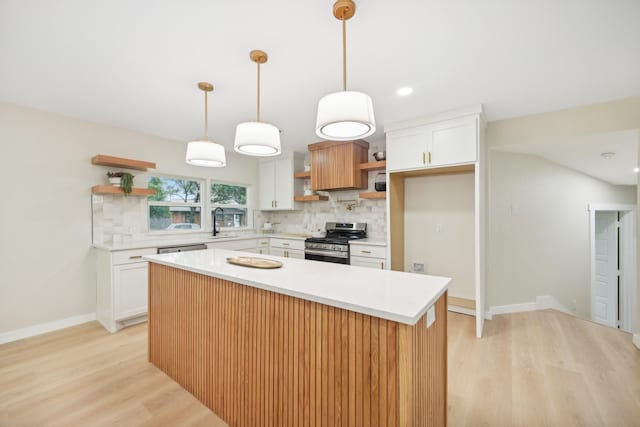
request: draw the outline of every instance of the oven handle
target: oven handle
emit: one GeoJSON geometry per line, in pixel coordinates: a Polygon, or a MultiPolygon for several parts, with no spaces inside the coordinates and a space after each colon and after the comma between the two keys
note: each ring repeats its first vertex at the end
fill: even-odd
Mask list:
{"type": "Polygon", "coordinates": [[[305,249],[305,254],[316,255],[326,256],[340,258],[348,258],[348,252],[329,251],[315,250],[305,249]]]}

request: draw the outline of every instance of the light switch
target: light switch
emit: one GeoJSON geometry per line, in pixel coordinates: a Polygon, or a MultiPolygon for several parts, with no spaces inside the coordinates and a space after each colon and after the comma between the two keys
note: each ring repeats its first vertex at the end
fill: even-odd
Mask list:
{"type": "Polygon", "coordinates": [[[435,321],[436,319],[435,305],[429,308],[427,312],[426,325],[428,329],[435,321]]]}

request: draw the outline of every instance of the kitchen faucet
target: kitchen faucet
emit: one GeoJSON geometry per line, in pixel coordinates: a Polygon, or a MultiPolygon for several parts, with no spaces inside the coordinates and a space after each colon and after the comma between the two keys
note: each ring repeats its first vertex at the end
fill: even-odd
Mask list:
{"type": "Polygon", "coordinates": [[[218,230],[216,228],[216,214],[218,210],[223,213],[223,209],[219,207],[216,207],[213,211],[213,230],[212,232],[214,237],[218,234],[218,230]]]}

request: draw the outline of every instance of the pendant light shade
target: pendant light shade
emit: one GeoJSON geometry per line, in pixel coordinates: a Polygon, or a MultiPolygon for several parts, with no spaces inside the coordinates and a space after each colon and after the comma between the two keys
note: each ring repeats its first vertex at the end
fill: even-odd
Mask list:
{"type": "Polygon", "coordinates": [[[323,139],[339,141],[345,141],[363,138],[372,135],[376,129],[372,100],[366,93],[352,91],[347,91],[346,64],[346,21],[355,15],[355,3],[351,0],[339,0],[334,3],[333,13],[336,18],[342,21],[343,49],[343,91],[330,94],[325,96],[319,101],[318,106],[316,125],[316,134],[323,139]]]}
{"type": "Polygon", "coordinates": [[[224,167],[226,164],[226,159],[224,147],[222,145],[206,140],[199,140],[197,141],[192,141],[188,143],[186,155],[186,163],[197,166],[210,167],[224,167]]]}
{"type": "Polygon", "coordinates": [[[325,96],[319,100],[316,127],[316,134],[321,138],[339,141],[344,141],[364,138],[371,135],[375,132],[375,121],[372,102],[371,98],[365,93],[353,91],[340,91],[325,96]]]}
{"type": "Polygon", "coordinates": [[[205,138],[189,142],[187,146],[185,162],[190,165],[206,167],[222,167],[226,166],[226,160],[225,151],[223,146],[208,139],[208,102],[207,93],[213,91],[213,84],[206,82],[199,82],[198,87],[204,92],[205,108],[205,117],[204,121],[205,127],[205,138]]]}
{"type": "Polygon", "coordinates": [[[257,108],[256,121],[241,123],[237,126],[234,145],[234,150],[242,154],[254,156],[274,156],[281,153],[280,133],[278,128],[271,124],[260,121],[260,65],[267,62],[268,57],[265,52],[258,50],[252,50],[250,53],[251,60],[257,64],[257,108]]]}
{"type": "Polygon", "coordinates": [[[238,124],[236,130],[234,149],[238,152],[244,154],[258,156],[272,156],[280,154],[281,150],[280,139],[280,134],[278,128],[271,124],[263,122],[246,122],[238,124]]]}

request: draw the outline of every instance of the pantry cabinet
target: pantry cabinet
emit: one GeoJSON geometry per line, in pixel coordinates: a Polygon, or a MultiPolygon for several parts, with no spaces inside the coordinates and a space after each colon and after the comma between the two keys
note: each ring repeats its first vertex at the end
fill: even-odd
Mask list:
{"type": "Polygon", "coordinates": [[[259,163],[259,209],[271,211],[282,210],[291,210],[300,209],[300,205],[294,202],[294,195],[303,193],[302,182],[294,179],[294,173],[303,168],[304,156],[297,153],[286,153],[277,157],[261,159],[259,163]]]}
{"type": "Polygon", "coordinates": [[[386,149],[387,153],[387,169],[392,172],[397,171],[421,169],[472,163],[478,160],[478,116],[466,116],[397,130],[393,130],[387,133],[386,149]]]}

